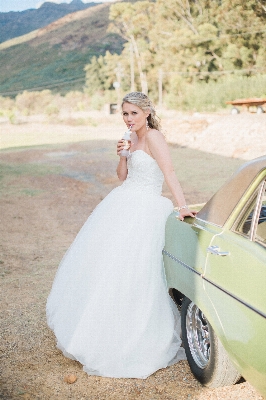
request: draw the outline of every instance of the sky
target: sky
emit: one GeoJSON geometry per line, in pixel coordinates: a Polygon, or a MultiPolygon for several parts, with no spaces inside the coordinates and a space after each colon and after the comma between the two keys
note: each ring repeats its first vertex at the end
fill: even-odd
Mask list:
{"type": "MultiPolygon", "coordinates": [[[[44,0],[0,0],[0,12],[19,11],[20,11],[32,8],[38,8],[41,4],[45,2],[44,0]]],[[[96,2],[109,2],[113,0],[82,0],[84,4],[85,3],[92,2],[98,3],[96,2]]],[[[56,3],[69,3],[72,1],[70,0],[46,0],[48,1],[56,3]]]]}

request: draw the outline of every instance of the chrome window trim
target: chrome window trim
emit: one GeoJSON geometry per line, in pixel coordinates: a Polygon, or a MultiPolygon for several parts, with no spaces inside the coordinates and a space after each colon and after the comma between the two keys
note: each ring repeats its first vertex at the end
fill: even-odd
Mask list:
{"type": "Polygon", "coordinates": [[[194,227],[201,230],[206,231],[208,231],[207,228],[194,222],[192,225],[192,227],[194,227]]]}
{"type": "Polygon", "coordinates": [[[250,233],[250,241],[255,241],[256,230],[257,228],[260,212],[260,211],[262,204],[263,193],[264,193],[266,186],[266,181],[262,182],[262,183],[258,193],[257,200],[252,221],[250,233]]]}
{"type": "Polygon", "coordinates": [[[217,227],[222,228],[222,226],[214,223],[207,220],[202,220],[204,219],[198,218],[196,215],[195,219],[204,223],[206,223],[213,226],[217,227]]]}

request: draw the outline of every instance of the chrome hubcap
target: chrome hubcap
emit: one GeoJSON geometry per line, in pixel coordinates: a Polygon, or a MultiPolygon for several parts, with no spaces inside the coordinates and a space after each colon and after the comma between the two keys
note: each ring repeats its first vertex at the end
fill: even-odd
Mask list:
{"type": "Polygon", "coordinates": [[[186,321],[187,338],[191,354],[197,366],[203,369],[207,366],[210,358],[210,347],[209,326],[208,322],[204,315],[198,307],[192,302],[191,302],[187,310],[186,321]]]}

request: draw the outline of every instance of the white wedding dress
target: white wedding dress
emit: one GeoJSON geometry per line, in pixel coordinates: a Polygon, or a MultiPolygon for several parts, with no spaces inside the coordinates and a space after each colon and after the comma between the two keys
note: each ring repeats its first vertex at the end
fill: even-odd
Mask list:
{"type": "Polygon", "coordinates": [[[186,357],[184,351],[180,346],[180,315],[168,292],[162,257],[166,220],[173,209],[172,201],[161,196],[163,175],[156,161],[143,150],[135,150],[128,158],[128,176],[122,185],[112,190],[90,215],[62,260],[55,278],[52,289],[47,301],[47,314],[48,324],[56,335],[58,348],[62,350],[64,355],[83,364],[83,369],[90,375],[121,378],[146,378],[157,370],[173,364],[186,357]]]}

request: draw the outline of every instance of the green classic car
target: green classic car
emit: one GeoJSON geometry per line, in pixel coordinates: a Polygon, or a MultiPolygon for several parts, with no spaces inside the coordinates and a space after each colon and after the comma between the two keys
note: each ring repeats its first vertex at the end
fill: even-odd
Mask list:
{"type": "Polygon", "coordinates": [[[225,386],[236,383],[242,376],[264,395],[266,395],[266,155],[243,165],[200,210],[195,218],[187,218],[182,223],[178,218],[178,212],[174,212],[169,216],[166,226],[166,241],[163,253],[167,282],[177,303],[181,306],[182,336],[188,362],[195,377],[203,384],[209,387],[225,386]]]}

